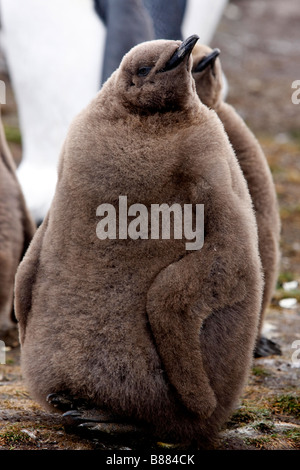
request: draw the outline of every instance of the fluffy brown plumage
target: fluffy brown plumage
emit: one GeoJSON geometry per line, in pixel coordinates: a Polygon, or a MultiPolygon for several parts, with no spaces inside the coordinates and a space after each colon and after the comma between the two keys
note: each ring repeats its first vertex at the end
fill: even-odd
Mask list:
{"type": "Polygon", "coordinates": [[[133,419],[149,425],[154,434],[162,438],[199,443],[214,436],[235,405],[244,385],[251,362],[261,300],[262,279],[257,243],[257,228],[246,183],[218,117],[198,100],[191,72],[192,60],[186,55],[184,60],[166,71],[166,65],[178,53],[180,42],[159,40],[135,46],[124,58],[119,68],[104,85],[100,92],[72,123],[61,153],[56,192],[49,214],[38,230],[16,277],[16,306],[22,343],[22,370],[32,395],[45,407],[48,393],[63,393],[83,399],[100,409],[111,411],[124,419],[133,419]],[[118,197],[126,194],[129,205],[140,202],[150,210],[151,204],[205,204],[205,240],[202,250],[186,251],[185,239],[157,240],[147,239],[99,240],[96,235],[96,208],[103,203],[110,203],[118,209],[118,197]]]}
{"type": "Polygon", "coordinates": [[[279,246],[280,236],[280,220],[275,185],[266,158],[258,141],[252,132],[232,106],[222,100],[222,72],[220,60],[208,46],[197,44],[193,51],[193,76],[195,80],[198,95],[202,102],[210,108],[216,111],[224,126],[226,132],[232,145],[246,180],[253,203],[258,228],[259,248],[264,276],[264,288],[257,342],[259,342],[265,313],[273,294],[278,273],[280,254],[279,246]],[[202,60],[211,56],[211,60],[205,63],[202,60]],[[203,69],[197,72],[197,67],[203,69]]]}
{"type": "Polygon", "coordinates": [[[15,338],[11,335],[11,331],[16,329],[16,321],[13,312],[13,295],[15,274],[19,263],[33,236],[35,230],[35,226],[27,209],[20,186],[17,180],[14,161],[9,149],[6,141],[1,118],[0,119],[0,339],[2,339],[7,343],[15,338]]]}

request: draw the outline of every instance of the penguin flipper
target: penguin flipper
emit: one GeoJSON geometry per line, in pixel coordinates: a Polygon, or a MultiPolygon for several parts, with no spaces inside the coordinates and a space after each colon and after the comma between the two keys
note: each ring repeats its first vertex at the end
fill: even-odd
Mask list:
{"type": "Polygon", "coordinates": [[[166,267],[157,275],[148,291],[146,308],[155,343],[170,383],[174,386],[184,404],[192,411],[204,418],[208,418],[216,406],[216,397],[210,384],[210,380],[206,372],[207,368],[203,361],[203,351],[201,345],[200,334],[204,321],[219,311],[244,300],[247,289],[241,276],[241,266],[243,262],[242,252],[236,247],[237,257],[232,263],[232,243],[227,243],[224,234],[222,250],[208,236],[201,250],[196,250],[166,267]]]}
{"type": "Polygon", "coordinates": [[[205,419],[211,415],[216,405],[216,399],[204,367],[203,362],[200,341],[200,329],[205,318],[211,313],[211,309],[199,299],[198,292],[201,294],[200,286],[195,287],[195,283],[191,282],[194,260],[199,256],[199,252],[195,252],[172,264],[165,268],[159,273],[150,287],[147,296],[147,314],[156,345],[168,378],[189,410],[196,413],[205,419]]]}
{"type": "Polygon", "coordinates": [[[41,226],[37,230],[33,239],[25,255],[24,259],[26,262],[21,262],[16,273],[15,284],[15,312],[16,318],[19,323],[20,338],[21,344],[24,342],[27,323],[32,303],[32,293],[39,264],[40,253],[45,232],[47,228],[49,215],[47,215],[41,226]]]}

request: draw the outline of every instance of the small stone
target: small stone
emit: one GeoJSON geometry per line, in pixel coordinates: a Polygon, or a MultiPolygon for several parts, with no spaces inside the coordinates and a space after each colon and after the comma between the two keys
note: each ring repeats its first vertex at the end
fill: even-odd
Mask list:
{"type": "Polygon", "coordinates": [[[297,299],[295,298],[284,298],[286,299],[281,299],[279,302],[280,307],[284,308],[289,309],[295,308],[297,305],[297,299]]]}
{"type": "Polygon", "coordinates": [[[283,284],[283,288],[285,291],[289,291],[294,290],[298,288],[298,281],[291,281],[289,282],[284,282],[283,284]]]}
{"type": "Polygon", "coordinates": [[[22,429],[21,432],[27,435],[32,439],[35,440],[36,438],[36,434],[35,436],[34,432],[24,429],[22,429]]]}

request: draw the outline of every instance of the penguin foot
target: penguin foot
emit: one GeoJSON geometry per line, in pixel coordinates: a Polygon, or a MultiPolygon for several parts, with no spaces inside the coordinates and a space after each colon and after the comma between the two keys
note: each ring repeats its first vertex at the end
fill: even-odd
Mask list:
{"type": "Polygon", "coordinates": [[[63,414],[63,424],[67,432],[76,433],[88,438],[100,438],[102,439],[106,437],[120,438],[124,437],[128,438],[145,437],[147,436],[149,431],[145,428],[131,423],[122,422],[120,417],[114,415],[107,412],[91,409],[86,410],[69,410],[63,414]]]}
{"type": "Polygon", "coordinates": [[[277,344],[271,340],[263,336],[262,335],[256,345],[256,347],[254,351],[254,356],[255,358],[264,357],[272,355],[282,355],[281,350],[278,344],[277,344]]]}
{"type": "Polygon", "coordinates": [[[77,410],[69,410],[63,414],[63,420],[65,425],[72,426],[77,426],[84,423],[118,423],[120,420],[120,418],[110,413],[93,409],[80,410],[76,409],[77,410]]]}
{"type": "Polygon", "coordinates": [[[122,421],[121,417],[102,410],[93,409],[86,401],[72,397],[65,393],[51,393],[46,397],[47,402],[56,409],[63,412],[62,418],[64,427],[67,431],[92,437],[107,436],[115,437],[120,436],[144,436],[147,434],[147,430],[140,426],[122,421]]]}

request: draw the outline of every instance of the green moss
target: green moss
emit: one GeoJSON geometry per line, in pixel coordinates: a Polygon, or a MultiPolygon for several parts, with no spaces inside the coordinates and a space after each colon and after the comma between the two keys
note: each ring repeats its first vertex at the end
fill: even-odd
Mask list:
{"type": "Polygon", "coordinates": [[[281,175],[284,171],[282,167],[277,164],[273,163],[269,163],[269,167],[271,172],[273,176],[281,175]]]}
{"type": "Polygon", "coordinates": [[[263,446],[271,441],[271,437],[260,437],[258,438],[248,438],[244,439],[244,442],[249,445],[256,446],[254,447],[260,448],[265,447],[263,446]]]}
{"type": "Polygon", "coordinates": [[[266,370],[261,367],[257,366],[254,366],[252,369],[252,373],[256,376],[264,377],[270,375],[270,373],[266,371],[266,370]]]}
{"type": "Polygon", "coordinates": [[[287,438],[291,439],[296,442],[300,442],[300,429],[298,428],[291,428],[293,429],[285,430],[283,432],[283,436],[284,434],[287,438]]]}
{"type": "Polygon", "coordinates": [[[8,429],[0,433],[0,440],[3,440],[7,445],[17,443],[25,443],[31,441],[31,439],[29,435],[23,432],[16,426],[10,426],[8,429]]]}
{"type": "Polygon", "coordinates": [[[274,297],[274,299],[278,301],[279,300],[287,298],[296,298],[299,303],[300,301],[300,289],[296,289],[288,291],[286,291],[282,289],[277,289],[277,290],[273,297],[274,297]]]}
{"type": "Polygon", "coordinates": [[[237,410],[233,414],[230,419],[228,423],[227,422],[228,427],[236,427],[247,424],[252,423],[261,419],[267,419],[271,417],[271,413],[268,409],[264,408],[259,408],[252,406],[243,405],[237,410]]]}
{"type": "Polygon", "coordinates": [[[17,144],[21,144],[22,142],[21,132],[20,132],[19,128],[9,126],[5,125],[4,128],[5,135],[8,142],[17,143],[17,144]]]}
{"type": "Polygon", "coordinates": [[[281,272],[278,277],[277,282],[277,287],[278,289],[282,287],[283,283],[288,282],[294,281],[295,277],[294,273],[290,272],[281,272]]]}
{"type": "Polygon", "coordinates": [[[288,394],[286,395],[281,395],[277,397],[273,400],[272,406],[274,407],[275,411],[285,414],[292,415],[298,418],[300,418],[300,397],[293,395],[288,394]]]}
{"type": "MultiPolygon", "coordinates": [[[[255,423],[251,426],[255,429],[262,433],[270,434],[274,431],[275,427],[273,423],[271,422],[265,421],[261,421],[256,423],[255,423]]],[[[274,435],[273,436],[274,438],[274,435]]]]}
{"type": "Polygon", "coordinates": [[[7,358],[6,361],[6,365],[13,365],[15,363],[14,359],[7,358]]]}
{"type": "Polygon", "coordinates": [[[234,412],[229,421],[228,424],[229,427],[233,427],[237,425],[243,424],[247,424],[251,422],[255,419],[255,415],[249,410],[240,408],[240,409],[234,412]]]}
{"type": "Polygon", "coordinates": [[[292,139],[294,142],[295,143],[300,147],[300,131],[297,127],[297,129],[293,129],[289,131],[289,134],[292,139]]]}

